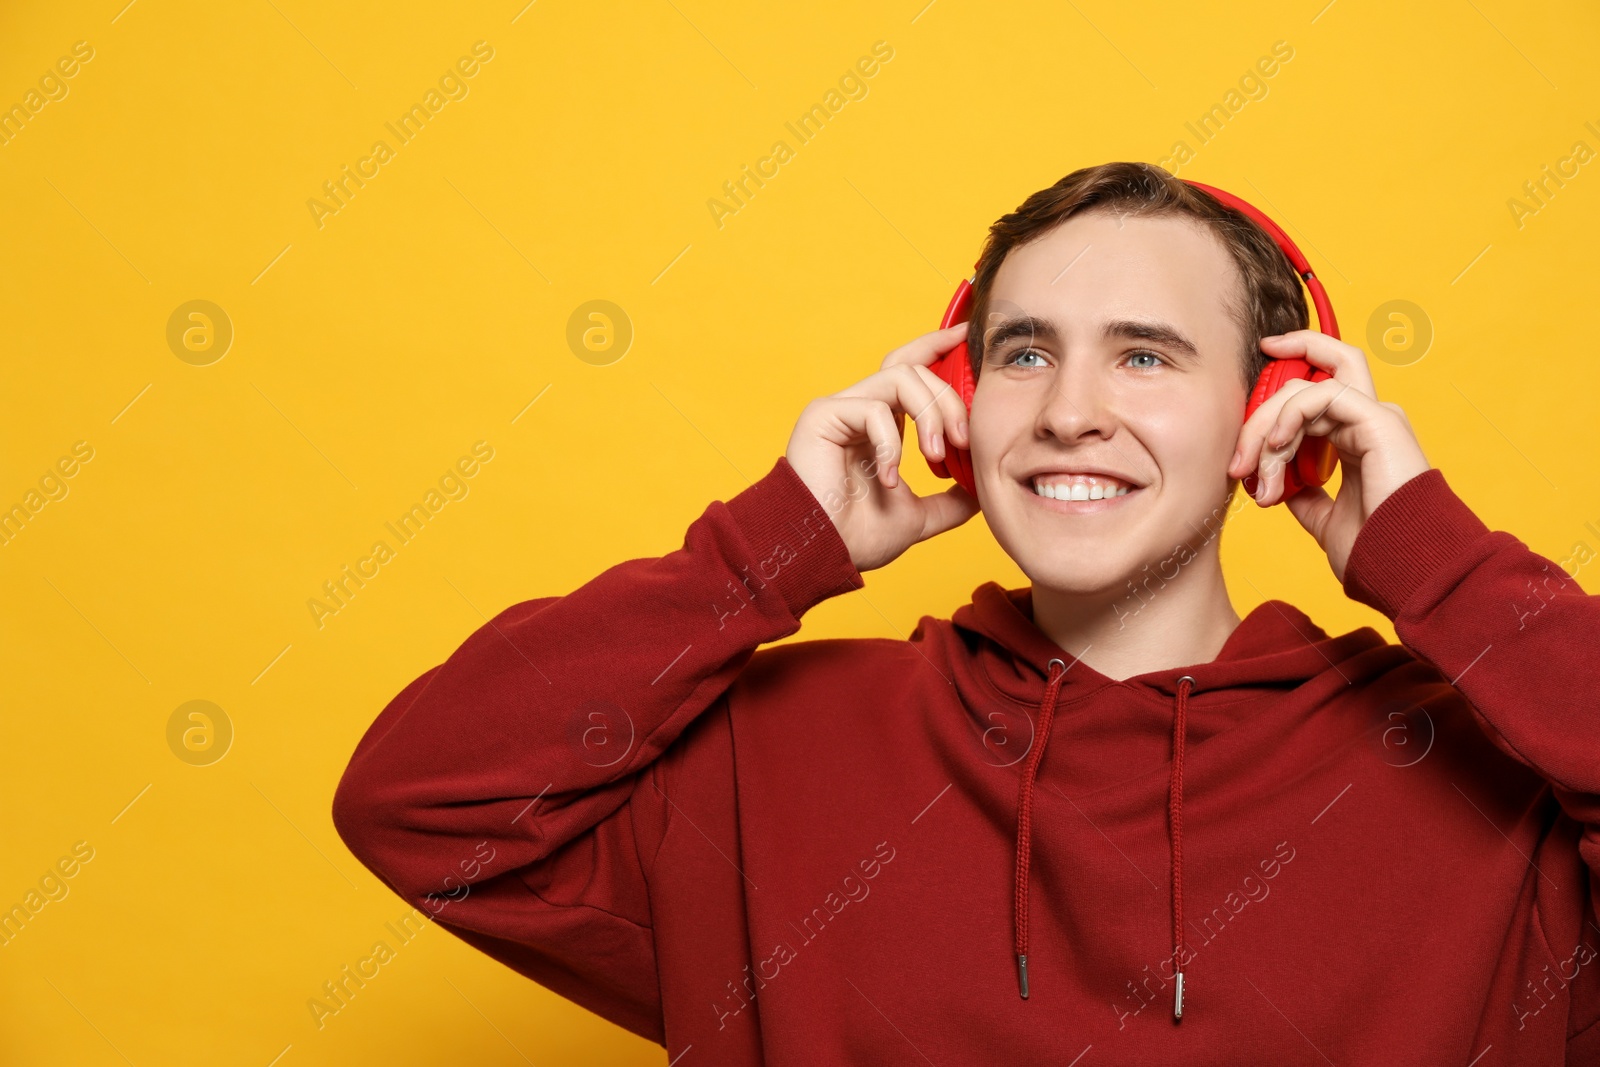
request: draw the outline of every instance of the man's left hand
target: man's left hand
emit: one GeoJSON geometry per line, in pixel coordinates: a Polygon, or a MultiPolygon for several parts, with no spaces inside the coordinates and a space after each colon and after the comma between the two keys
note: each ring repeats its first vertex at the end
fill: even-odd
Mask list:
{"type": "Polygon", "coordinates": [[[1327,437],[1339,455],[1340,481],[1336,498],[1320,487],[1307,487],[1284,501],[1293,515],[1327,554],[1334,574],[1342,584],[1350,550],[1367,519],[1390,494],[1430,466],[1403,410],[1396,404],[1377,400],[1366,354],[1357,347],[1315,330],[1305,329],[1262,339],[1262,351],[1272,358],[1301,358],[1333,376],[1318,383],[1293,379],[1262,404],[1242,426],[1237,454],[1227,472],[1230,477],[1243,477],[1255,471],[1257,503],[1265,508],[1278,502],[1284,488],[1285,466],[1306,436],[1327,437]]]}

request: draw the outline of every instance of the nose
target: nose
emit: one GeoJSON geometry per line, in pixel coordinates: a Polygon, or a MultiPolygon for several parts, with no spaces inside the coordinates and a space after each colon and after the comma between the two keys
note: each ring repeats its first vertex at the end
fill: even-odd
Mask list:
{"type": "Polygon", "coordinates": [[[1041,436],[1054,436],[1063,441],[1071,442],[1088,435],[1097,434],[1103,438],[1111,438],[1118,421],[1110,385],[1092,361],[1063,359],[1042,391],[1036,431],[1041,436]]]}

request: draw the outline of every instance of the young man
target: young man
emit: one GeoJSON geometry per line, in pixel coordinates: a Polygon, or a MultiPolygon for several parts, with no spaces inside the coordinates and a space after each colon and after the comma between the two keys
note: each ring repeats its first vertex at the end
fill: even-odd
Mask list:
{"type": "Polygon", "coordinates": [[[576,590],[511,606],[393,699],[359,743],[334,797],[333,819],[352,852],[390,886],[464,940],[562,995],[663,1046],[673,1064],[1599,1063],[1600,603],[1510,534],[1488,530],[1427,462],[1401,409],[1377,400],[1362,351],[1309,329],[1297,276],[1256,224],[1151,165],[1111,163],[1071,174],[995,224],[979,263],[971,340],[980,375],[970,414],[928,369],[969,327],[933,332],[890,354],[877,374],[805,407],[783,456],[757,484],[706,509],[668,556],[619,563],[576,590]],[[896,476],[906,415],[926,456],[969,447],[986,522],[1032,587],[981,586],[950,620],[924,616],[909,639],[819,640],[760,648],[798,630],[803,612],[977,511],[960,487],[919,499],[896,476]],[[1222,579],[1216,538],[1240,476],[1258,476],[1261,505],[1278,502],[1286,458],[1308,434],[1332,440],[1343,469],[1337,496],[1308,488],[1285,503],[1326,554],[1346,594],[1393,619],[1401,646],[1366,628],[1332,638],[1293,605],[1268,599],[1239,620],[1222,579]],[[1302,356],[1334,377],[1285,387],[1244,423],[1247,389],[1267,357],[1302,356]]]}

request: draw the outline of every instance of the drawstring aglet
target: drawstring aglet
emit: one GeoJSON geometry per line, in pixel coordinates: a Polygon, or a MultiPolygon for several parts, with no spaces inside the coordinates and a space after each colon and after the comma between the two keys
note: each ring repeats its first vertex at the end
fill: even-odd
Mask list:
{"type": "Polygon", "coordinates": [[[1027,963],[1027,958],[1026,954],[1019,954],[1017,958],[1018,962],[1019,985],[1021,998],[1026,1000],[1029,995],[1028,986],[1027,963]]]}
{"type": "Polygon", "coordinates": [[[1176,975],[1176,983],[1174,1007],[1174,1020],[1181,1020],[1183,1008],[1183,991],[1184,977],[1183,972],[1178,971],[1176,975]]]}

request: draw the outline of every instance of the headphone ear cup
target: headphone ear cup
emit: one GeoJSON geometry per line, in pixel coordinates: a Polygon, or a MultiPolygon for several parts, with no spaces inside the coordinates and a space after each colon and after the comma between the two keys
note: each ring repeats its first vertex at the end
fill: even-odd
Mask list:
{"type": "Polygon", "coordinates": [[[1296,453],[1295,462],[1289,471],[1293,481],[1286,479],[1285,498],[1307,486],[1322,486],[1330,478],[1338,462],[1337,451],[1326,438],[1304,438],[1296,453]]]}
{"type": "Polygon", "coordinates": [[[1291,380],[1310,378],[1316,369],[1308,361],[1290,358],[1275,359],[1269,358],[1256,382],[1247,403],[1244,417],[1247,421],[1261,405],[1291,380]]]}

